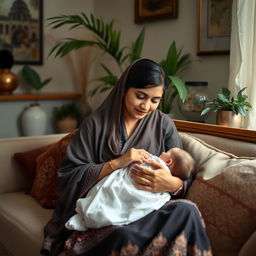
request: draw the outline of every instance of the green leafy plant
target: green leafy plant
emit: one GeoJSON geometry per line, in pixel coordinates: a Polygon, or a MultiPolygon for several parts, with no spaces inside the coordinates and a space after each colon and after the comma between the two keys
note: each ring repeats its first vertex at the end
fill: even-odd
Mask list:
{"type": "Polygon", "coordinates": [[[201,113],[201,115],[204,115],[210,112],[215,112],[220,110],[227,111],[231,111],[235,113],[236,114],[240,114],[244,117],[245,117],[248,110],[252,108],[251,104],[247,101],[248,96],[247,96],[242,92],[247,88],[245,87],[238,91],[237,96],[235,97],[231,97],[231,93],[229,89],[227,88],[222,88],[222,93],[219,93],[216,98],[215,98],[211,101],[206,101],[206,106],[207,106],[201,113]]]}
{"type": "MultiPolygon", "coordinates": [[[[105,64],[100,63],[105,75],[94,80],[100,83],[92,90],[91,94],[92,96],[99,92],[103,92],[107,90],[112,89],[118,80],[118,78],[125,68],[134,61],[140,58],[143,47],[145,35],[145,28],[142,28],[136,39],[130,47],[122,47],[120,43],[121,31],[115,29],[113,19],[109,22],[105,22],[100,18],[96,18],[93,14],[87,15],[84,12],[79,15],[64,15],[53,17],[49,19],[52,29],[56,29],[67,25],[71,30],[77,28],[84,28],[93,33],[95,39],[89,40],[80,40],[73,38],[67,38],[63,41],[55,45],[50,52],[49,55],[55,53],[55,57],[62,57],[74,50],[84,47],[95,47],[99,49],[104,53],[108,54],[116,64],[119,70],[119,74],[114,74],[105,64]]],[[[160,63],[166,72],[167,73],[170,84],[168,91],[164,95],[160,108],[163,111],[167,113],[170,111],[172,101],[178,94],[181,98],[183,102],[186,97],[186,89],[182,80],[178,77],[176,73],[184,68],[189,62],[189,54],[181,55],[182,50],[177,50],[175,42],[173,42],[170,47],[166,58],[160,63]]]]}
{"type": "Polygon", "coordinates": [[[74,102],[70,103],[64,104],[58,107],[54,107],[53,112],[54,119],[58,121],[58,120],[62,120],[66,118],[67,117],[71,117],[77,120],[79,119],[79,113],[75,103],[74,102]]]}
{"type": "Polygon", "coordinates": [[[39,90],[47,84],[52,80],[52,78],[48,78],[44,80],[42,80],[38,72],[29,66],[28,67],[27,65],[22,68],[21,73],[24,80],[34,89],[39,90]]]}
{"type": "Polygon", "coordinates": [[[169,113],[171,109],[172,105],[173,102],[177,95],[179,95],[182,102],[184,102],[187,96],[187,91],[185,85],[183,81],[178,75],[178,73],[185,69],[192,61],[190,55],[191,54],[186,54],[182,55],[182,49],[177,49],[176,45],[177,44],[173,41],[168,50],[168,52],[166,58],[160,62],[160,64],[164,70],[167,76],[169,82],[169,86],[165,93],[164,94],[161,101],[159,105],[159,109],[160,109],[165,113],[169,113]]]}

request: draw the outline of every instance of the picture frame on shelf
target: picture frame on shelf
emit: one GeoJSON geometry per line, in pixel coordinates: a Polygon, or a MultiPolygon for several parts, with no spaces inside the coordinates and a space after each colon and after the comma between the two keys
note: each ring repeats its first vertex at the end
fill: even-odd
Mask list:
{"type": "Polygon", "coordinates": [[[210,55],[225,54],[229,54],[230,50],[231,22],[232,4],[232,0],[224,0],[220,1],[214,0],[198,0],[198,11],[197,34],[197,55],[210,55]]]}
{"type": "Polygon", "coordinates": [[[134,9],[135,13],[134,18],[135,16],[135,23],[140,23],[149,22],[166,19],[174,19],[178,17],[178,0],[161,0],[155,1],[157,0],[134,0],[134,9]]]}
{"type": "Polygon", "coordinates": [[[13,54],[14,58],[14,64],[22,64],[43,65],[43,0],[32,1],[30,0],[9,0],[7,1],[0,1],[0,49],[6,49],[10,50],[13,54]]]}

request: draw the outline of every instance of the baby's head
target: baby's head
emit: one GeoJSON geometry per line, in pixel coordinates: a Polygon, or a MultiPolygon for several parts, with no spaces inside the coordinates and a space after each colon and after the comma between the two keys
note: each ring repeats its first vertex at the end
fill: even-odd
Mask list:
{"type": "Polygon", "coordinates": [[[165,152],[160,155],[160,157],[167,165],[171,170],[172,174],[173,175],[179,177],[184,180],[188,178],[191,174],[194,168],[194,160],[190,154],[184,150],[176,147],[171,149],[166,153],[165,152]]]}

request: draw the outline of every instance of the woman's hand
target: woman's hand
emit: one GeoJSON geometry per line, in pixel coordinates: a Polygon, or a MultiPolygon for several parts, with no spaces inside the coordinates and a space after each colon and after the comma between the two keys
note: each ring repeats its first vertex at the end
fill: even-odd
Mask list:
{"type": "Polygon", "coordinates": [[[182,180],[176,177],[172,176],[170,172],[169,172],[159,163],[155,161],[150,160],[145,162],[152,166],[155,170],[151,170],[147,168],[142,167],[138,164],[134,164],[130,172],[131,177],[133,178],[134,184],[138,189],[145,190],[153,192],[167,192],[167,191],[172,193],[182,186],[183,182],[182,180]]]}
{"type": "Polygon", "coordinates": [[[98,182],[105,177],[114,171],[118,169],[126,167],[130,164],[134,162],[143,163],[146,159],[150,157],[151,154],[145,150],[143,149],[139,149],[131,148],[131,149],[120,157],[105,163],[97,179],[97,183],[98,182]]]}
{"type": "Polygon", "coordinates": [[[112,159],[112,164],[115,168],[116,169],[127,167],[130,164],[134,162],[141,163],[145,162],[145,160],[149,158],[151,155],[150,153],[143,149],[138,149],[132,148],[120,157],[113,160],[112,159]]]}

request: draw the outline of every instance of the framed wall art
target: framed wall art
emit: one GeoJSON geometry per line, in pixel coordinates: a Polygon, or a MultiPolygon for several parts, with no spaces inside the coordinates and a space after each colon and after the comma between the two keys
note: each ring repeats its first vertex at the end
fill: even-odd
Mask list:
{"type": "Polygon", "coordinates": [[[14,58],[14,64],[28,64],[41,65],[43,62],[43,37],[42,39],[43,31],[43,0],[9,0],[7,1],[0,1],[0,49],[7,49],[12,51],[14,58]]]}
{"type": "Polygon", "coordinates": [[[165,19],[172,19],[177,18],[178,14],[178,0],[134,0],[135,22],[135,23],[139,23],[155,21],[165,19]]]}
{"type": "Polygon", "coordinates": [[[225,54],[229,54],[230,48],[231,24],[232,4],[232,0],[198,0],[198,11],[197,48],[197,55],[225,54]]]}

